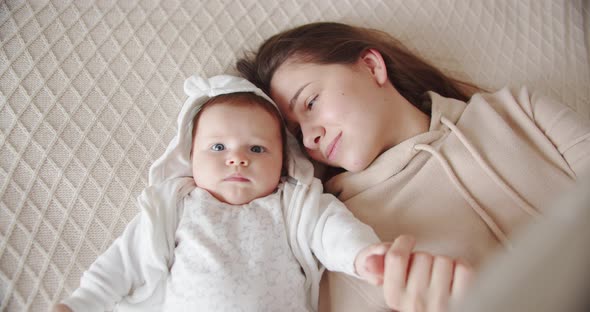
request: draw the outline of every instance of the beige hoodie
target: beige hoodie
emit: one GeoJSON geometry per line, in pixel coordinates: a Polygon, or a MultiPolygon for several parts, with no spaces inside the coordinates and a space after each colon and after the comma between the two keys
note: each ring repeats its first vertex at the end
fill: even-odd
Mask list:
{"type": "MultiPolygon", "coordinates": [[[[578,176],[590,174],[590,122],[569,108],[546,97],[529,94],[526,87],[514,94],[506,88],[492,94],[475,94],[468,104],[431,93],[432,113],[429,131],[409,139],[383,153],[365,170],[359,173],[343,173],[332,178],[325,186],[328,191],[336,194],[360,220],[372,226],[383,241],[391,241],[401,234],[411,234],[418,240],[416,249],[463,259],[478,267],[498,246],[510,247],[510,236],[514,230],[542,214],[561,193],[574,186],[578,176]]],[[[371,302],[369,306],[383,306],[381,290],[335,274],[329,273],[332,311],[353,311],[367,305],[360,301],[359,295],[371,302]]]]}

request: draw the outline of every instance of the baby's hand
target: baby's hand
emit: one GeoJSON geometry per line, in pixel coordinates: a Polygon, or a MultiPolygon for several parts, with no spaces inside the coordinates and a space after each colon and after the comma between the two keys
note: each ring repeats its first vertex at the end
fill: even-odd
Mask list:
{"type": "Polygon", "coordinates": [[[67,305],[59,303],[59,304],[54,305],[52,309],[52,312],[72,312],[72,311],[67,305]]]}
{"type": "Polygon", "coordinates": [[[450,301],[461,299],[468,286],[473,274],[471,267],[464,263],[444,256],[435,256],[427,253],[419,252],[411,253],[416,243],[412,237],[402,235],[392,243],[383,243],[369,246],[360,252],[355,261],[355,267],[359,276],[369,282],[376,285],[383,285],[384,297],[387,304],[390,308],[401,311],[448,311],[450,301]]]}
{"type": "Polygon", "coordinates": [[[384,264],[385,256],[392,244],[390,243],[377,243],[369,246],[363,249],[357,256],[355,260],[355,269],[357,274],[364,280],[374,285],[381,285],[383,282],[384,264]]]}

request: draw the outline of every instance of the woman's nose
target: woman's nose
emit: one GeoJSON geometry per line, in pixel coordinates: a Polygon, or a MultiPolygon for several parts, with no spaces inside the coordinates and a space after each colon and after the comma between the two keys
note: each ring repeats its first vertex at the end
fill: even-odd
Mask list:
{"type": "Polygon", "coordinates": [[[303,144],[304,146],[309,149],[314,150],[318,149],[320,147],[320,143],[322,139],[325,134],[325,132],[322,127],[309,127],[303,128],[302,126],[303,144]]]}
{"type": "Polygon", "coordinates": [[[226,165],[229,166],[241,166],[246,167],[250,164],[249,163],[248,159],[241,154],[237,154],[237,153],[232,155],[227,159],[226,160],[226,165]]]}

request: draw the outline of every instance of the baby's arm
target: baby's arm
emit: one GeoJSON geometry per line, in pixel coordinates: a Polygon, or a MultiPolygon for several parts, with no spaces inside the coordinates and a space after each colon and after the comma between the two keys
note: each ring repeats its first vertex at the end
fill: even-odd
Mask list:
{"type": "Polygon", "coordinates": [[[62,303],[55,306],[53,311],[99,311],[112,310],[116,302],[120,301],[123,296],[127,295],[130,291],[132,286],[138,282],[140,275],[137,269],[141,260],[137,247],[140,243],[139,241],[141,237],[139,228],[140,216],[136,216],[127,227],[121,237],[117,238],[111,246],[102,254],[97,259],[82,276],[79,287],[67,298],[62,303]]]}
{"type": "MultiPolygon", "coordinates": [[[[355,268],[355,259],[361,250],[370,245],[381,242],[371,227],[363,223],[355,217],[344,205],[344,204],[332,195],[328,194],[315,194],[311,191],[306,201],[308,206],[304,208],[308,214],[316,210],[316,215],[306,217],[311,224],[313,229],[309,238],[311,248],[314,254],[317,258],[328,270],[333,271],[341,272],[358,277],[355,268]],[[312,205],[316,207],[309,207],[312,205]]],[[[317,190],[321,190],[321,185],[318,186],[314,181],[317,190]]]]}
{"type": "Polygon", "coordinates": [[[54,311],[64,311],[64,306],[74,311],[109,311],[125,297],[130,297],[128,303],[132,305],[134,309],[143,311],[147,309],[157,310],[163,293],[162,282],[166,280],[173,259],[175,246],[174,235],[183,207],[180,200],[195,188],[191,178],[170,179],[160,184],[150,186],[143,190],[138,199],[141,212],[128,224],[123,233],[90,267],[82,276],[79,287],[70,296],[54,307],[54,311]]]}
{"type": "Polygon", "coordinates": [[[382,243],[371,245],[360,252],[355,261],[355,267],[359,276],[363,279],[375,285],[382,285],[386,303],[390,308],[401,311],[447,311],[450,303],[462,298],[466,289],[469,285],[473,275],[471,267],[462,262],[443,256],[436,256],[421,252],[412,252],[416,241],[411,237],[401,235],[392,243],[382,243]]]}
{"type": "Polygon", "coordinates": [[[66,305],[62,303],[59,303],[54,306],[52,310],[54,312],[72,312],[72,310],[66,305]]]}
{"type": "MultiPolygon", "coordinates": [[[[74,311],[99,311],[112,310],[115,304],[127,296],[133,296],[132,300],[134,305],[138,306],[153,297],[154,293],[160,289],[161,282],[167,276],[175,247],[174,235],[178,222],[179,209],[183,206],[178,206],[177,198],[182,198],[191,188],[192,184],[185,182],[189,179],[176,179],[168,182],[146,188],[138,198],[138,202],[141,208],[141,213],[130,222],[123,233],[90,267],[82,276],[79,288],[74,291],[71,296],[62,302],[74,311]]],[[[57,304],[56,309],[60,309],[64,307],[57,304]]]]}

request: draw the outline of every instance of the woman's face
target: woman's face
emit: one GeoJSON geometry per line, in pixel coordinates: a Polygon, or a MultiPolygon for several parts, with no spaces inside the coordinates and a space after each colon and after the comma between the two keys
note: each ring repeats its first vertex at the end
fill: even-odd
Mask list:
{"type": "Polygon", "coordinates": [[[333,64],[321,65],[308,63],[286,62],[277,69],[271,81],[271,97],[275,100],[287,122],[290,131],[302,141],[310,157],[318,161],[334,167],[340,167],[353,172],[357,172],[364,169],[381,153],[395,144],[395,109],[393,93],[401,97],[382,73],[375,71],[374,64],[361,58],[357,63],[350,65],[333,64]]]}

